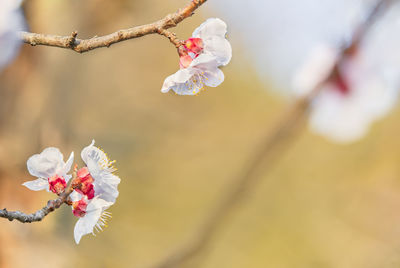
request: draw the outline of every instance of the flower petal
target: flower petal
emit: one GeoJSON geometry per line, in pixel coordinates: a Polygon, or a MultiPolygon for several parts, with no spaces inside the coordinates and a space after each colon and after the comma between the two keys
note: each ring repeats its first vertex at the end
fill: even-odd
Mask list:
{"type": "Polygon", "coordinates": [[[40,178],[35,180],[29,181],[28,181],[22,184],[24,186],[31,190],[36,191],[44,190],[48,190],[49,188],[49,184],[47,180],[45,179],[40,178]]]}
{"type": "Polygon", "coordinates": [[[61,173],[60,175],[64,177],[64,178],[67,183],[72,176],[67,174],[70,170],[72,166],[74,159],[74,152],[71,152],[71,153],[67,161],[59,172],[61,173]]]}
{"type": "Polygon", "coordinates": [[[218,36],[224,39],[227,32],[227,26],[225,22],[218,18],[209,18],[197,28],[195,30],[192,35],[193,37],[198,38],[206,39],[211,36],[218,36]]]}
{"type": "Polygon", "coordinates": [[[94,198],[88,205],[87,208],[86,215],[79,219],[76,224],[74,230],[74,235],[75,241],[78,245],[80,241],[82,237],[82,236],[90,233],[93,233],[93,230],[100,218],[104,210],[106,209],[114,203],[112,203],[98,198],[94,198]]]}
{"type": "MultiPolygon", "coordinates": [[[[203,53],[201,54],[193,60],[189,67],[202,68],[209,68],[209,66],[217,67],[218,66],[218,62],[216,56],[208,53],[203,53]]],[[[190,70],[190,68],[188,68],[184,70],[190,70]]],[[[191,72],[189,73],[193,74],[193,72],[191,72]]]]}
{"type": "Polygon", "coordinates": [[[24,30],[26,27],[24,18],[22,10],[19,8],[22,1],[18,0],[2,0],[0,3],[0,61],[0,69],[5,65],[11,61],[16,55],[22,43],[18,35],[17,31],[24,30]]]}
{"type": "Polygon", "coordinates": [[[188,80],[189,80],[192,75],[191,70],[187,68],[185,69],[181,69],[179,70],[175,73],[167,77],[165,80],[161,90],[162,93],[167,93],[170,89],[178,84],[184,83],[188,80]]]}
{"type": "Polygon", "coordinates": [[[99,218],[100,218],[101,212],[100,210],[98,218],[96,214],[95,217],[88,217],[88,215],[86,215],[83,217],[78,219],[78,220],[75,225],[74,230],[74,237],[76,244],[79,244],[80,240],[81,240],[82,236],[93,232],[93,229],[99,218]],[[96,222],[94,222],[96,216],[97,218],[96,222]]]}
{"type": "Polygon", "coordinates": [[[48,178],[54,176],[64,165],[63,156],[59,149],[53,147],[45,148],[42,153],[33,155],[28,159],[27,163],[27,167],[30,174],[37,177],[42,178],[48,178]]]}
{"type": "Polygon", "coordinates": [[[98,148],[94,146],[95,141],[93,140],[92,139],[92,143],[88,146],[83,149],[81,153],[81,156],[83,160],[87,166],[91,175],[96,179],[95,177],[97,177],[103,169],[106,169],[109,165],[109,160],[107,156],[103,151],[98,148]]]}
{"type": "Polygon", "coordinates": [[[80,200],[85,196],[79,193],[75,190],[70,194],[69,198],[70,196],[71,201],[76,202],[80,200]]]}
{"type": "Polygon", "coordinates": [[[118,198],[119,192],[117,188],[120,182],[120,178],[112,174],[107,174],[106,176],[102,176],[102,180],[100,181],[98,180],[94,182],[94,188],[96,196],[109,202],[115,203],[117,196],[118,198]]]}
{"type": "Polygon", "coordinates": [[[81,156],[82,160],[86,163],[88,161],[90,153],[91,153],[94,147],[95,140],[93,139],[91,143],[91,144],[84,148],[81,152],[81,156]]]}
{"type": "Polygon", "coordinates": [[[217,61],[222,65],[227,65],[230,61],[232,57],[232,48],[228,40],[225,39],[217,36],[213,36],[203,40],[204,42],[204,53],[209,53],[215,56],[217,61]]]}
{"type": "Polygon", "coordinates": [[[221,84],[224,80],[224,73],[218,68],[213,69],[215,70],[208,70],[203,73],[205,74],[203,74],[206,79],[204,81],[205,86],[216,87],[221,84]]]}

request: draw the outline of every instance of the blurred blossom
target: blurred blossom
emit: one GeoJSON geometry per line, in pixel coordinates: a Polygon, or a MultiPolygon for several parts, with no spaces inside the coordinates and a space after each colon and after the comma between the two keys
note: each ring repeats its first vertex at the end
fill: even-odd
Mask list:
{"type": "Polygon", "coordinates": [[[22,0],[1,0],[0,3],[0,70],[13,59],[16,55],[21,45],[21,41],[18,35],[17,31],[24,30],[26,26],[24,17],[22,11],[20,7],[22,0]]]}
{"type": "MultiPolygon", "coordinates": [[[[360,53],[345,60],[339,67],[337,72],[322,89],[321,93],[314,99],[310,119],[311,128],[316,132],[324,135],[338,142],[350,142],[358,139],[365,135],[371,123],[386,114],[393,106],[397,98],[398,88],[398,83],[389,77],[379,73],[379,69],[374,68],[360,50],[360,53]]],[[[316,85],[327,77],[336,60],[337,52],[334,48],[320,46],[310,58],[310,60],[298,73],[294,80],[294,88],[301,94],[305,94],[314,89],[316,85]]]]}
{"type": "MultiPolygon", "coordinates": [[[[327,76],[336,60],[337,50],[344,41],[349,41],[354,30],[364,19],[376,1],[364,0],[307,0],[303,1],[289,0],[278,1],[270,0],[259,1],[252,0],[244,2],[236,0],[229,5],[224,1],[214,4],[231,16],[234,27],[240,28],[246,40],[245,44],[253,54],[259,66],[258,70],[262,76],[270,78],[280,87],[291,89],[290,81],[295,81],[295,94],[304,94],[327,76]],[[257,40],[257,42],[248,42],[248,40],[257,40]],[[245,20],[249,23],[240,23],[245,20]]],[[[314,102],[310,120],[311,128],[316,132],[327,136],[335,141],[344,142],[354,141],[365,135],[372,122],[387,114],[397,101],[400,72],[400,54],[397,50],[400,46],[400,2],[391,5],[390,10],[376,22],[354,55],[346,60],[340,67],[334,81],[325,86],[325,89],[314,102]]]]}
{"type": "MultiPolygon", "coordinates": [[[[398,17],[400,13],[400,5],[396,5],[375,25],[363,44],[358,50],[341,64],[335,75],[316,98],[313,103],[310,121],[311,129],[338,142],[352,142],[364,136],[373,122],[387,114],[397,101],[400,83],[400,58],[396,48],[400,46],[400,37],[396,34],[400,30],[398,17]]],[[[325,78],[335,62],[338,51],[328,46],[319,46],[294,78],[294,87],[297,93],[304,94],[313,89],[317,83],[325,78]]]]}
{"type": "Polygon", "coordinates": [[[183,95],[195,95],[204,90],[204,86],[216,87],[224,81],[224,73],[217,67],[226,65],[230,62],[232,55],[232,49],[228,40],[226,39],[227,27],[226,23],[217,18],[210,18],[199,26],[193,33],[192,37],[184,42],[185,51],[180,52],[180,65],[181,69],[174,74],[166,78],[161,91],[165,93],[172,89],[176,94],[183,95]]]}
{"type": "Polygon", "coordinates": [[[371,0],[283,0],[279,1],[273,0],[257,0],[239,1],[222,0],[218,1],[212,1],[208,4],[215,7],[232,28],[230,38],[242,42],[245,49],[246,57],[254,60],[257,65],[256,69],[262,78],[269,82],[274,82],[278,87],[287,91],[290,89],[292,77],[311,52],[318,44],[327,43],[334,47],[340,45],[342,41],[349,38],[353,30],[362,20],[365,13],[375,1],[371,0]]]}

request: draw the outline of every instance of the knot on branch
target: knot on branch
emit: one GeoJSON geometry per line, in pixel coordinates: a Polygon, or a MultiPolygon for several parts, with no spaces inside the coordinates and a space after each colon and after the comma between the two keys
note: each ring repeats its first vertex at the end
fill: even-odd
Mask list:
{"type": "Polygon", "coordinates": [[[77,35],[78,35],[77,31],[73,31],[75,32],[72,32],[70,37],[68,38],[67,43],[67,47],[72,48],[74,48],[76,44],[75,45],[77,35]]]}
{"type": "Polygon", "coordinates": [[[49,211],[53,211],[54,210],[56,205],[56,201],[54,200],[49,200],[47,203],[47,207],[49,211]]]}

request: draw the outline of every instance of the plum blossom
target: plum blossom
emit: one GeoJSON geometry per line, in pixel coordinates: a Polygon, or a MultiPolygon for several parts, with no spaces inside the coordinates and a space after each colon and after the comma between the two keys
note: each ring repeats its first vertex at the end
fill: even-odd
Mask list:
{"type": "Polygon", "coordinates": [[[196,95],[203,90],[205,86],[215,87],[221,84],[224,80],[224,74],[218,67],[227,65],[230,61],[232,56],[232,49],[229,41],[225,38],[227,31],[227,24],[218,18],[210,18],[200,25],[193,33],[192,37],[188,39],[184,42],[184,51],[180,53],[180,69],[175,74],[171,75],[165,79],[161,92],[166,93],[172,89],[176,94],[183,95],[196,95]]]}
{"type": "MultiPolygon", "coordinates": [[[[346,58],[339,66],[335,73],[323,87],[319,95],[314,99],[310,116],[310,126],[313,131],[323,135],[335,141],[344,143],[356,141],[365,135],[373,122],[387,114],[394,105],[397,99],[399,82],[397,73],[392,72],[392,70],[373,65],[364,54],[359,52],[346,58]]],[[[301,95],[305,94],[311,90],[328,76],[337,59],[338,51],[327,46],[320,46],[314,53],[309,60],[297,74],[294,80],[294,86],[297,93],[301,95]]]]}
{"type": "Polygon", "coordinates": [[[197,28],[195,30],[192,35],[193,37],[188,39],[185,44],[189,52],[196,54],[204,53],[209,54],[215,56],[219,64],[225,66],[230,62],[232,55],[232,50],[231,46],[229,42],[226,38],[227,30],[227,26],[225,22],[218,18],[209,18],[197,28]]]}
{"type": "Polygon", "coordinates": [[[29,158],[27,162],[27,166],[29,173],[34,176],[39,178],[35,180],[29,181],[22,184],[31,190],[37,191],[42,190],[52,191],[53,193],[60,194],[65,188],[67,183],[71,177],[68,173],[70,170],[73,162],[74,156],[73,151],[70,155],[69,159],[65,163],[63,159],[63,155],[58,148],[50,147],[45,149],[42,153],[33,155],[29,158]]]}
{"type": "Polygon", "coordinates": [[[82,160],[85,162],[86,166],[77,171],[77,179],[81,185],[81,187],[77,191],[87,196],[89,200],[94,198],[95,196],[99,196],[108,202],[114,203],[119,194],[117,187],[120,182],[120,178],[112,173],[116,170],[113,165],[114,161],[110,161],[106,153],[100,149],[94,146],[95,141],[93,140],[91,144],[83,149],[81,153],[82,160]]]}
{"type": "Polygon", "coordinates": [[[22,11],[20,7],[22,0],[1,0],[0,3],[0,70],[15,57],[21,45],[21,41],[18,35],[17,31],[24,30],[26,26],[24,18],[22,11]]]}
{"type": "Polygon", "coordinates": [[[192,61],[189,66],[181,69],[174,74],[166,78],[161,91],[165,93],[172,89],[176,94],[183,95],[195,95],[204,90],[204,86],[215,87],[222,83],[224,79],[224,75],[222,71],[218,68],[218,63],[213,56],[206,54],[201,54],[192,61]]]}
{"type": "Polygon", "coordinates": [[[106,211],[113,203],[104,200],[97,196],[90,200],[86,196],[74,191],[70,196],[72,203],[72,211],[75,216],[79,218],[75,225],[74,232],[74,239],[78,245],[83,235],[90,234],[91,232],[95,236],[95,231],[100,232],[102,231],[104,227],[107,227],[107,220],[111,217],[111,213],[106,211]]]}
{"type": "Polygon", "coordinates": [[[85,162],[86,166],[77,171],[73,184],[77,186],[70,196],[72,203],[72,211],[75,216],[79,218],[75,226],[74,233],[74,239],[78,245],[82,236],[91,233],[102,231],[103,227],[107,227],[106,219],[111,218],[111,214],[105,210],[114,204],[119,194],[117,187],[121,179],[112,173],[116,170],[113,166],[114,161],[110,161],[106,154],[100,149],[94,146],[94,139],[91,144],[83,149],[81,153],[82,160],[85,162]]]}
{"type": "Polygon", "coordinates": [[[25,182],[23,185],[32,190],[36,191],[45,189],[53,192],[59,195],[62,193],[71,193],[65,203],[72,206],[73,215],[79,218],[75,226],[74,233],[74,237],[77,244],[80,242],[82,236],[91,233],[102,231],[103,227],[107,227],[106,221],[111,217],[111,213],[105,211],[115,203],[119,193],[117,189],[121,179],[112,173],[116,170],[113,166],[114,161],[110,161],[106,154],[100,149],[94,146],[94,139],[91,144],[82,150],[81,156],[86,165],[80,169],[75,165],[73,173],[74,177],[66,191],[67,183],[72,176],[68,174],[71,168],[74,157],[73,151],[66,163],[63,160],[63,156],[59,149],[52,147],[47,148],[40,153],[32,156],[28,159],[27,164],[28,170],[31,175],[38,177],[37,180],[25,182]]]}

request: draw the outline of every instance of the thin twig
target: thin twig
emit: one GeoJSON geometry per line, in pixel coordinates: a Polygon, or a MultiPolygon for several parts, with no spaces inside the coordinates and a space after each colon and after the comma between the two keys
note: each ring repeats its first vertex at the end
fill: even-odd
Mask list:
{"type": "Polygon", "coordinates": [[[169,39],[172,44],[174,44],[177,49],[179,49],[183,43],[182,42],[179,38],[177,38],[176,34],[165,29],[158,29],[158,34],[162,35],[169,39]]]}
{"type": "Polygon", "coordinates": [[[57,199],[48,201],[46,206],[39,210],[31,214],[26,214],[20,211],[9,211],[5,208],[0,211],[0,217],[6,218],[10,221],[17,220],[23,223],[28,223],[40,221],[44,219],[49,213],[59,208],[62,204],[67,203],[68,205],[68,198],[75,188],[80,187],[80,184],[73,184],[74,180],[76,177],[76,172],[74,169],[73,177],[63,192],[59,196],[57,199]]]}
{"type": "Polygon", "coordinates": [[[191,16],[198,7],[208,0],[191,0],[190,4],[174,13],[169,14],[162,19],[150,24],[138,26],[132,28],[119,30],[113,33],[104,36],[89,38],[91,39],[80,39],[76,38],[78,32],[74,32],[69,36],[63,36],[42,34],[26,32],[20,32],[20,36],[23,41],[24,42],[33,46],[39,45],[50,46],[69,49],[79,53],[87,52],[102,47],[108,47],[116,43],[150,34],[155,34],[157,33],[167,37],[178,47],[178,42],[174,42],[178,39],[170,39],[167,35],[163,34],[165,30],[176,26],[185,19],[191,16]]]}
{"type": "Polygon", "coordinates": [[[197,236],[188,244],[179,250],[173,253],[153,267],[156,268],[163,268],[182,267],[183,263],[193,257],[201,253],[207,247],[225,218],[240,201],[245,197],[245,193],[251,190],[261,178],[260,174],[261,168],[265,170],[272,160],[276,159],[276,153],[281,153],[284,151],[279,147],[284,145],[288,147],[289,138],[294,134],[305,118],[310,107],[310,103],[323,88],[326,83],[333,79],[336,71],[344,60],[351,55],[363,40],[371,26],[376,20],[387,8],[391,1],[389,0],[380,0],[374,6],[366,18],[363,24],[358,27],[353,34],[351,42],[343,47],[340,54],[337,59],[336,63],[332,68],[329,76],[324,79],[306,96],[297,100],[283,117],[279,121],[274,131],[266,137],[248,163],[245,169],[238,176],[230,191],[210,215],[198,232],[197,236]]]}

